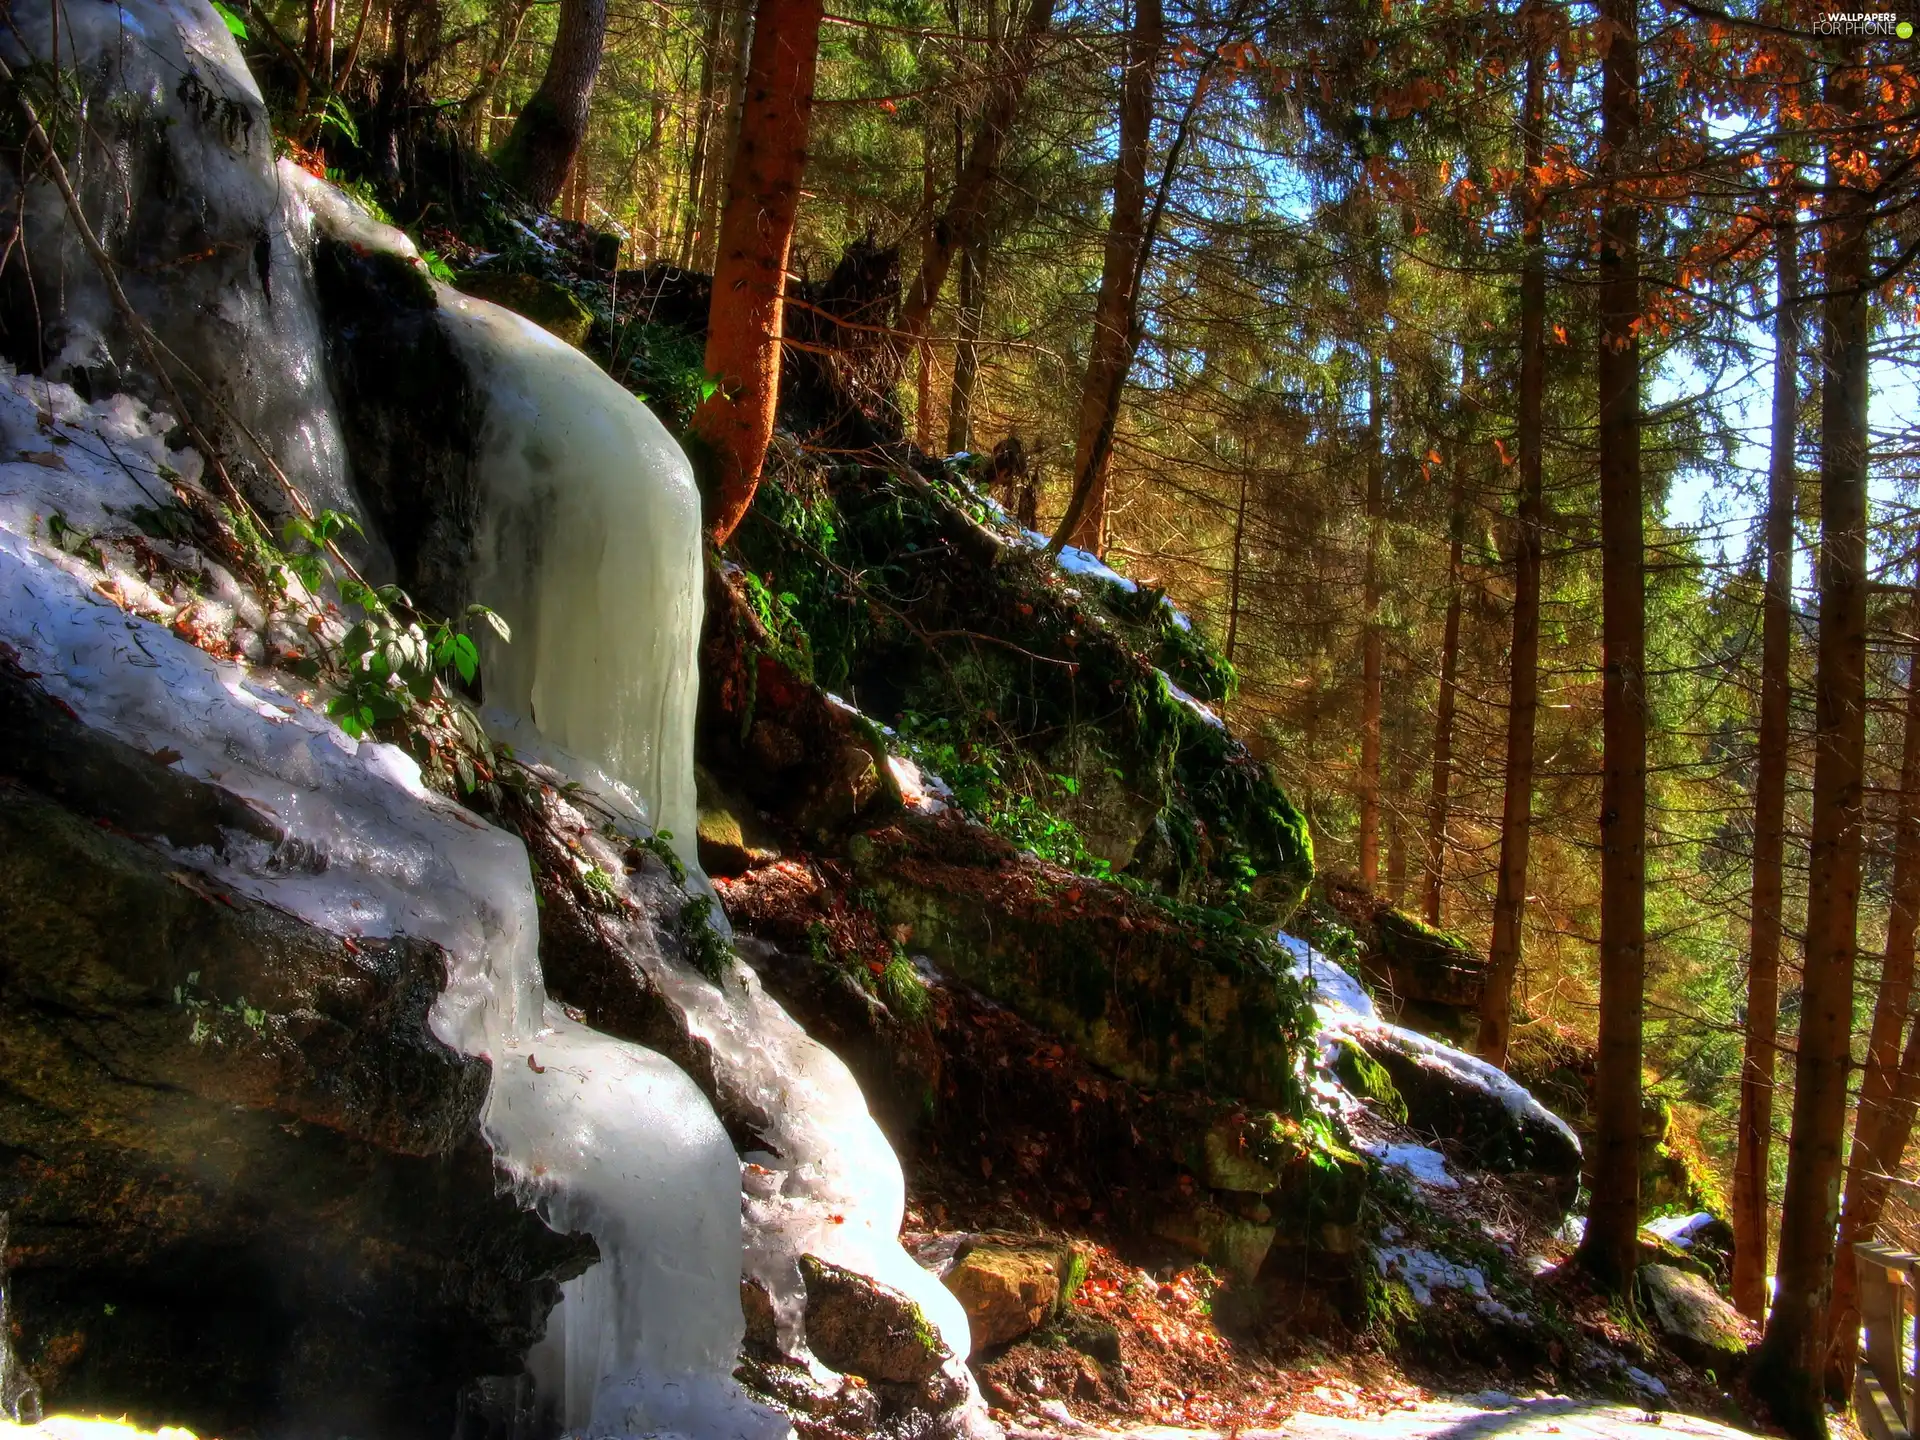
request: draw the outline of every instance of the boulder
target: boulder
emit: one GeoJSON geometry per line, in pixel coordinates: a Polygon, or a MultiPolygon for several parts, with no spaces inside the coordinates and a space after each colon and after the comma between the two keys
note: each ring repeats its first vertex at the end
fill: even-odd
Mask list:
{"type": "Polygon", "coordinates": [[[1202,1202],[1185,1211],[1171,1211],[1159,1218],[1154,1227],[1155,1233],[1226,1271],[1238,1280],[1250,1282],[1256,1278],[1275,1239],[1276,1227],[1262,1219],[1258,1210],[1252,1218],[1244,1217],[1211,1202],[1202,1202]]]}
{"type": "Polygon", "coordinates": [[[1723,1381],[1745,1363],[1748,1345],[1746,1323],[1703,1277],[1668,1265],[1643,1265],[1638,1272],[1638,1281],[1652,1327],[1679,1357],[1698,1368],[1712,1368],[1723,1381]]]}
{"type": "Polygon", "coordinates": [[[1073,1258],[1071,1249],[1059,1246],[1007,1244],[985,1240],[964,1251],[943,1277],[944,1284],[960,1299],[969,1319],[973,1355],[1011,1342],[1043,1325],[1057,1309],[1073,1258]]]}
{"type": "Polygon", "coordinates": [[[874,893],[883,922],[910,947],[1036,1025],[1081,1047],[1091,1061],[1136,1084],[1203,1090],[1287,1113],[1302,1098],[1299,1059],[1309,1026],[1310,1011],[1277,946],[1247,931],[1208,931],[1138,895],[1022,855],[1009,841],[949,814],[932,819],[914,816],[851,838],[847,849],[858,882],[874,893]]]}
{"type": "Polygon", "coordinates": [[[806,1297],[806,1340],[815,1355],[830,1368],[874,1382],[922,1387],[935,1378],[952,1356],[917,1304],[908,1297],[872,1279],[809,1255],[798,1260],[806,1297]]]}
{"type": "Polygon", "coordinates": [[[1387,1015],[1396,1023],[1460,1046],[1470,1043],[1478,1027],[1478,1012],[1485,983],[1486,960],[1464,938],[1431,926],[1347,878],[1330,875],[1321,884],[1328,903],[1352,929],[1360,948],[1359,968],[1387,1015]]]}
{"type": "Polygon", "coordinates": [[[231,895],[196,868],[194,856],[268,840],[272,828],[230,795],[185,777],[158,758],[85,728],[10,662],[0,664],[0,740],[11,776],[0,801],[0,1086],[0,1208],[10,1213],[8,1316],[21,1357],[53,1408],[185,1423],[202,1433],[264,1432],[296,1436],[448,1434],[491,1377],[516,1375],[564,1280],[586,1268],[596,1253],[587,1237],[556,1234],[501,1189],[478,1126],[488,1067],[445,1048],[427,1029],[446,957],[426,941],[367,937],[351,945],[276,909],[231,895]]]}
{"type": "Polygon", "coordinates": [[[1385,1071],[1405,1108],[1408,1125],[1459,1145],[1476,1167],[1504,1173],[1538,1175],[1545,1183],[1544,1194],[1563,1210],[1577,1192],[1582,1164],[1581,1147],[1573,1131],[1516,1082],[1482,1060],[1417,1033],[1389,1025],[1356,1022],[1341,1026],[1341,1034],[1385,1071]]]}
{"type": "Polygon", "coordinates": [[[567,287],[534,275],[471,270],[460,275],[455,283],[461,292],[490,302],[521,315],[576,349],[584,345],[593,324],[593,314],[567,287]]]}

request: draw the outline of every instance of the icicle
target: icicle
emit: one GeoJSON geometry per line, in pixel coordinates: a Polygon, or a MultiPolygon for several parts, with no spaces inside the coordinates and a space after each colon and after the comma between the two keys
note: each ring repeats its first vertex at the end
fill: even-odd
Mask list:
{"type": "Polygon", "coordinates": [[[471,593],[507,618],[515,631],[512,644],[489,643],[484,665],[489,703],[528,716],[553,743],[626,784],[646,803],[652,826],[671,832],[675,849],[691,868],[695,863],[692,735],[697,683],[697,645],[703,607],[698,496],[686,457],[651,413],[581,353],[508,310],[442,290],[442,315],[484,399],[477,476],[482,519],[471,593]]]}

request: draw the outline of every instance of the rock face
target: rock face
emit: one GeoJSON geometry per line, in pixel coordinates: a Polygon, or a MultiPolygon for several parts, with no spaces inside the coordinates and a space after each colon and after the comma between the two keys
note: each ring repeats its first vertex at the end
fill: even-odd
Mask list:
{"type": "Polygon", "coordinates": [[[1360,970],[1388,1017],[1398,1024],[1459,1045],[1469,1045],[1478,1028],[1478,1012],[1485,983],[1486,959],[1459,937],[1435,928],[1357,885],[1331,876],[1323,883],[1327,900],[1353,930],[1360,949],[1360,970]]]}
{"type": "Polygon", "coordinates": [[[1654,1327],[1680,1357],[1701,1368],[1712,1368],[1723,1382],[1745,1363],[1748,1345],[1746,1327],[1740,1315],[1700,1276],[1670,1265],[1642,1265],[1637,1277],[1654,1327]]]}
{"type": "Polygon", "coordinates": [[[1061,1247],[987,1241],[977,1242],[960,1254],[942,1281],[959,1298],[968,1315],[974,1354],[1011,1342],[1046,1323],[1061,1302],[1063,1282],[1071,1275],[1072,1251],[1061,1247]]]}
{"type": "Polygon", "coordinates": [[[1409,1125],[1460,1144],[1480,1169],[1541,1175],[1556,1200],[1570,1203],[1578,1184],[1583,1156],[1573,1133],[1515,1086],[1501,1086],[1498,1074],[1471,1056],[1419,1041],[1424,1038],[1390,1026],[1356,1033],[1352,1038],[1387,1074],[1405,1105],[1409,1125]]]}
{"type": "Polygon", "coordinates": [[[9,664],[0,668],[0,740],[11,778],[0,795],[0,1015],[0,1202],[11,1214],[12,1309],[26,1323],[22,1356],[55,1406],[187,1423],[205,1433],[255,1427],[293,1436],[448,1434],[479,1377],[514,1373],[565,1279],[593,1260],[592,1242],[555,1233],[501,1192],[477,1126],[487,1067],[453,1053],[430,1036],[425,1019],[444,979],[441,952],[422,941],[369,939],[351,946],[276,910],[222,893],[180,852],[264,828],[231,798],[171,772],[164,761],[84,730],[9,664]]]}
{"type": "Polygon", "coordinates": [[[856,838],[850,849],[858,879],[878,896],[884,918],[907,943],[1043,1028],[1078,1043],[1095,1062],[1136,1083],[1207,1089],[1287,1112],[1300,1097],[1297,1065],[1307,1014],[1301,991],[1272,947],[1198,930],[1120,889],[1020,860],[1010,844],[977,828],[941,821],[909,820],[856,838]]]}
{"type": "Polygon", "coordinates": [[[904,1295],[859,1274],[808,1255],[800,1258],[800,1270],[806,1293],[808,1343],[818,1357],[834,1369],[870,1380],[899,1385],[923,1386],[937,1375],[952,1357],[918,1305],[904,1295]]]}

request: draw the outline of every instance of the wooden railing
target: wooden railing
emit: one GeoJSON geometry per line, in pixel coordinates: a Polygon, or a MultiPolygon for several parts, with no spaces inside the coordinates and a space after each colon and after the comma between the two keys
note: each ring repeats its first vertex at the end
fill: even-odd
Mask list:
{"type": "Polygon", "coordinates": [[[1910,1440],[1920,1385],[1917,1381],[1915,1332],[1917,1276],[1920,1272],[1920,1256],[1873,1243],[1855,1245],[1862,1330],[1862,1363],[1856,1371],[1855,1408],[1859,1423],[1870,1440],[1910,1440]]]}

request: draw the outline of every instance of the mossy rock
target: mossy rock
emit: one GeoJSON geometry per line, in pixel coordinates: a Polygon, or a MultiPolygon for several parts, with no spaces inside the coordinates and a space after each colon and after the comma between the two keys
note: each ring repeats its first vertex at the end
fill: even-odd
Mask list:
{"type": "Polygon", "coordinates": [[[511,310],[576,348],[584,347],[595,316],[567,287],[534,275],[488,271],[466,271],[457,277],[456,286],[461,292],[511,310]]]}
{"type": "Polygon", "coordinates": [[[848,847],[858,881],[877,899],[883,920],[910,946],[1036,1025],[1072,1041],[1099,1065],[1135,1083],[1205,1090],[1290,1114],[1303,1102],[1299,1063],[1312,1015],[1276,946],[1248,929],[1212,930],[1114,885],[1088,880],[1024,858],[996,836],[961,822],[911,819],[853,838],[848,847]]]}
{"type": "Polygon", "coordinates": [[[806,1342],[815,1355],[831,1368],[872,1381],[904,1385],[923,1385],[938,1375],[951,1354],[916,1302],[905,1295],[863,1275],[807,1254],[800,1257],[799,1266],[806,1294],[806,1342]]]}

